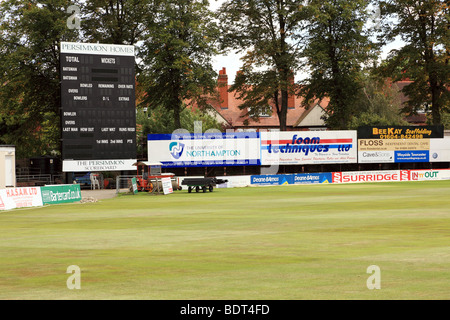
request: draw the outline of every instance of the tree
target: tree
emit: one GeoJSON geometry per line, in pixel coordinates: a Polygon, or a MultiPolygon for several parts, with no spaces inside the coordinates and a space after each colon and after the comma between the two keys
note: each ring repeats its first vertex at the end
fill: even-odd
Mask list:
{"type": "Polygon", "coordinates": [[[307,108],[313,101],[327,97],[331,100],[326,110],[326,125],[333,129],[347,129],[358,107],[355,101],[362,87],[361,71],[362,65],[370,60],[375,52],[376,46],[370,39],[370,33],[365,28],[365,24],[369,17],[368,8],[369,1],[365,0],[348,1],[344,0],[311,0],[308,7],[309,13],[307,30],[308,34],[305,41],[306,46],[302,54],[306,59],[306,63],[310,70],[310,76],[302,84],[299,94],[304,97],[303,104],[307,108]]]}
{"type": "Polygon", "coordinates": [[[216,93],[217,75],[212,66],[211,59],[217,52],[214,42],[217,36],[217,29],[213,20],[212,14],[208,8],[208,1],[202,0],[169,0],[157,3],[155,11],[147,15],[146,23],[149,28],[146,39],[140,49],[141,73],[138,78],[139,83],[144,89],[146,94],[143,98],[141,105],[150,109],[162,106],[169,112],[173,112],[174,126],[181,129],[181,113],[186,104],[195,104],[201,108],[206,106],[207,96],[216,93]]]}
{"type": "Polygon", "coordinates": [[[294,93],[295,87],[293,81],[293,75],[298,70],[299,34],[302,29],[303,13],[303,1],[295,0],[228,0],[219,9],[217,15],[221,22],[221,48],[247,52],[242,59],[244,64],[229,91],[236,91],[239,99],[244,101],[239,108],[248,110],[247,115],[254,120],[258,120],[260,112],[266,112],[268,105],[274,105],[279,121],[281,131],[286,130],[286,125],[288,105],[288,95],[294,93]]]}
{"type": "Polygon", "coordinates": [[[385,74],[390,76],[395,80],[409,79],[413,82],[404,88],[404,92],[409,98],[405,107],[405,111],[413,113],[421,109],[431,109],[432,123],[436,125],[441,123],[441,115],[445,110],[449,111],[450,101],[449,85],[450,75],[450,67],[449,63],[450,55],[450,18],[448,1],[442,0],[379,0],[379,4],[381,15],[384,19],[382,39],[386,42],[391,41],[397,37],[401,37],[405,44],[401,49],[392,51],[384,67],[385,74]]]}
{"type": "Polygon", "coordinates": [[[60,90],[59,45],[60,41],[73,41],[77,36],[76,30],[70,30],[66,25],[69,15],[65,11],[72,3],[67,0],[7,0],[0,3],[0,136],[0,142],[10,144],[16,144],[17,157],[28,157],[49,154],[60,151],[59,113],[60,101],[60,90]]]}
{"type": "Polygon", "coordinates": [[[360,126],[395,126],[408,125],[408,122],[404,120],[401,112],[402,108],[402,101],[400,91],[396,84],[379,77],[376,73],[365,71],[362,76],[362,87],[353,103],[357,106],[357,112],[352,118],[349,125],[349,129],[356,129],[360,126]]]}
{"type": "Polygon", "coordinates": [[[153,9],[154,1],[150,0],[88,0],[79,2],[83,15],[81,26],[84,37],[89,42],[93,42],[100,41],[104,43],[119,44],[135,45],[141,40],[146,30],[145,23],[145,18],[153,9]]]}
{"type": "Polygon", "coordinates": [[[182,128],[192,133],[196,132],[195,122],[201,122],[201,126],[202,132],[209,130],[224,131],[222,125],[212,116],[201,110],[192,110],[188,108],[184,108],[180,113],[181,127],[175,127],[173,120],[173,110],[168,111],[164,106],[158,106],[151,109],[145,109],[138,108],[136,117],[137,127],[137,141],[142,141],[143,143],[138,144],[138,154],[146,156],[145,147],[146,149],[147,134],[153,134],[162,133],[171,134],[176,130],[182,128]]]}

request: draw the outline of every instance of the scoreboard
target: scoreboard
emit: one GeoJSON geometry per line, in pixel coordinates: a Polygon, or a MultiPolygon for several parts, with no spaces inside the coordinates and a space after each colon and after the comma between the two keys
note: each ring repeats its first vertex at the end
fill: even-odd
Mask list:
{"type": "Polygon", "coordinates": [[[134,67],[135,59],[134,46],[91,43],[82,43],[60,42],[61,102],[62,154],[64,172],[135,170],[132,164],[136,162],[136,122],[135,99],[135,74],[134,67]]]}

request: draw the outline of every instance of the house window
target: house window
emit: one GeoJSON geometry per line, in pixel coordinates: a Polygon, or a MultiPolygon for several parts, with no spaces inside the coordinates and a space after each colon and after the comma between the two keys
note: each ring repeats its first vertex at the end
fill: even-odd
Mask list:
{"type": "Polygon", "coordinates": [[[256,110],[251,110],[250,109],[249,114],[252,118],[253,116],[264,117],[271,117],[272,115],[272,107],[270,106],[264,106],[266,107],[261,107],[256,110]]]}

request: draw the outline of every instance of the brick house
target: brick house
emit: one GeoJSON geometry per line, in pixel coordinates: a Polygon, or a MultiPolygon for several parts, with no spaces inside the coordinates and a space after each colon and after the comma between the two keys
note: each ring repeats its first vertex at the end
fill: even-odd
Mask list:
{"type": "MultiPolygon", "coordinates": [[[[227,128],[245,131],[274,130],[279,130],[279,126],[278,117],[275,110],[261,115],[259,121],[254,121],[245,116],[248,110],[242,110],[238,108],[241,103],[234,92],[227,92],[231,86],[228,82],[228,77],[225,66],[219,71],[218,82],[219,99],[209,99],[209,105],[213,108],[208,112],[227,128]],[[248,122],[247,126],[245,123],[246,119],[248,122]]],[[[292,95],[288,97],[287,130],[292,131],[323,130],[327,129],[324,121],[322,117],[329,102],[329,99],[324,99],[316,102],[306,108],[301,105],[302,98],[292,95]]],[[[426,113],[419,113],[416,115],[411,115],[404,118],[412,125],[426,125],[426,113]]],[[[412,82],[407,80],[397,82],[393,85],[397,86],[399,91],[412,82]]],[[[405,102],[408,98],[401,94],[401,103],[405,102]]],[[[269,107],[274,108],[274,106],[269,107]]]]}
{"type": "MultiPolygon", "coordinates": [[[[279,123],[277,114],[275,110],[269,111],[265,114],[260,115],[259,121],[254,121],[245,116],[248,111],[239,109],[239,105],[243,102],[239,100],[234,92],[227,92],[231,85],[228,84],[228,76],[226,73],[226,67],[219,71],[218,82],[219,99],[210,99],[209,104],[212,108],[209,113],[227,128],[246,131],[271,130],[279,130],[279,123]],[[247,126],[245,123],[246,119],[248,122],[247,126]]],[[[287,130],[294,130],[298,131],[307,130],[326,130],[325,122],[321,119],[328,101],[318,102],[312,105],[307,109],[301,106],[302,99],[292,95],[288,97],[287,126],[287,130]]],[[[273,105],[268,107],[274,108],[273,105]]]]}

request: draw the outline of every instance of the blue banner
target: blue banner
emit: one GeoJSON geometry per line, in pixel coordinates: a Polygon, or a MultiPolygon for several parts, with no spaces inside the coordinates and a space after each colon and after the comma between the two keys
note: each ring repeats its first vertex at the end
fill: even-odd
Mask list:
{"type": "Polygon", "coordinates": [[[260,185],[274,185],[297,184],[304,184],[327,183],[332,183],[332,173],[305,173],[303,174],[297,174],[275,175],[255,175],[251,176],[251,184],[260,185]]]}
{"type": "Polygon", "coordinates": [[[420,151],[395,151],[394,156],[395,154],[395,162],[397,163],[401,163],[422,162],[429,162],[429,151],[427,150],[422,150],[420,151]]]}
{"type": "Polygon", "coordinates": [[[324,183],[332,183],[332,173],[306,173],[304,174],[295,174],[293,178],[294,182],[294,184],[303,184],[324,183]]]}
{"type": "Polygon", "coordinates": [[[262,185],[278,185],[289,184],[293,184],[293,176],[291,175],[254,175],[256,176],[251,176],[251,184],[262,185]]]}

